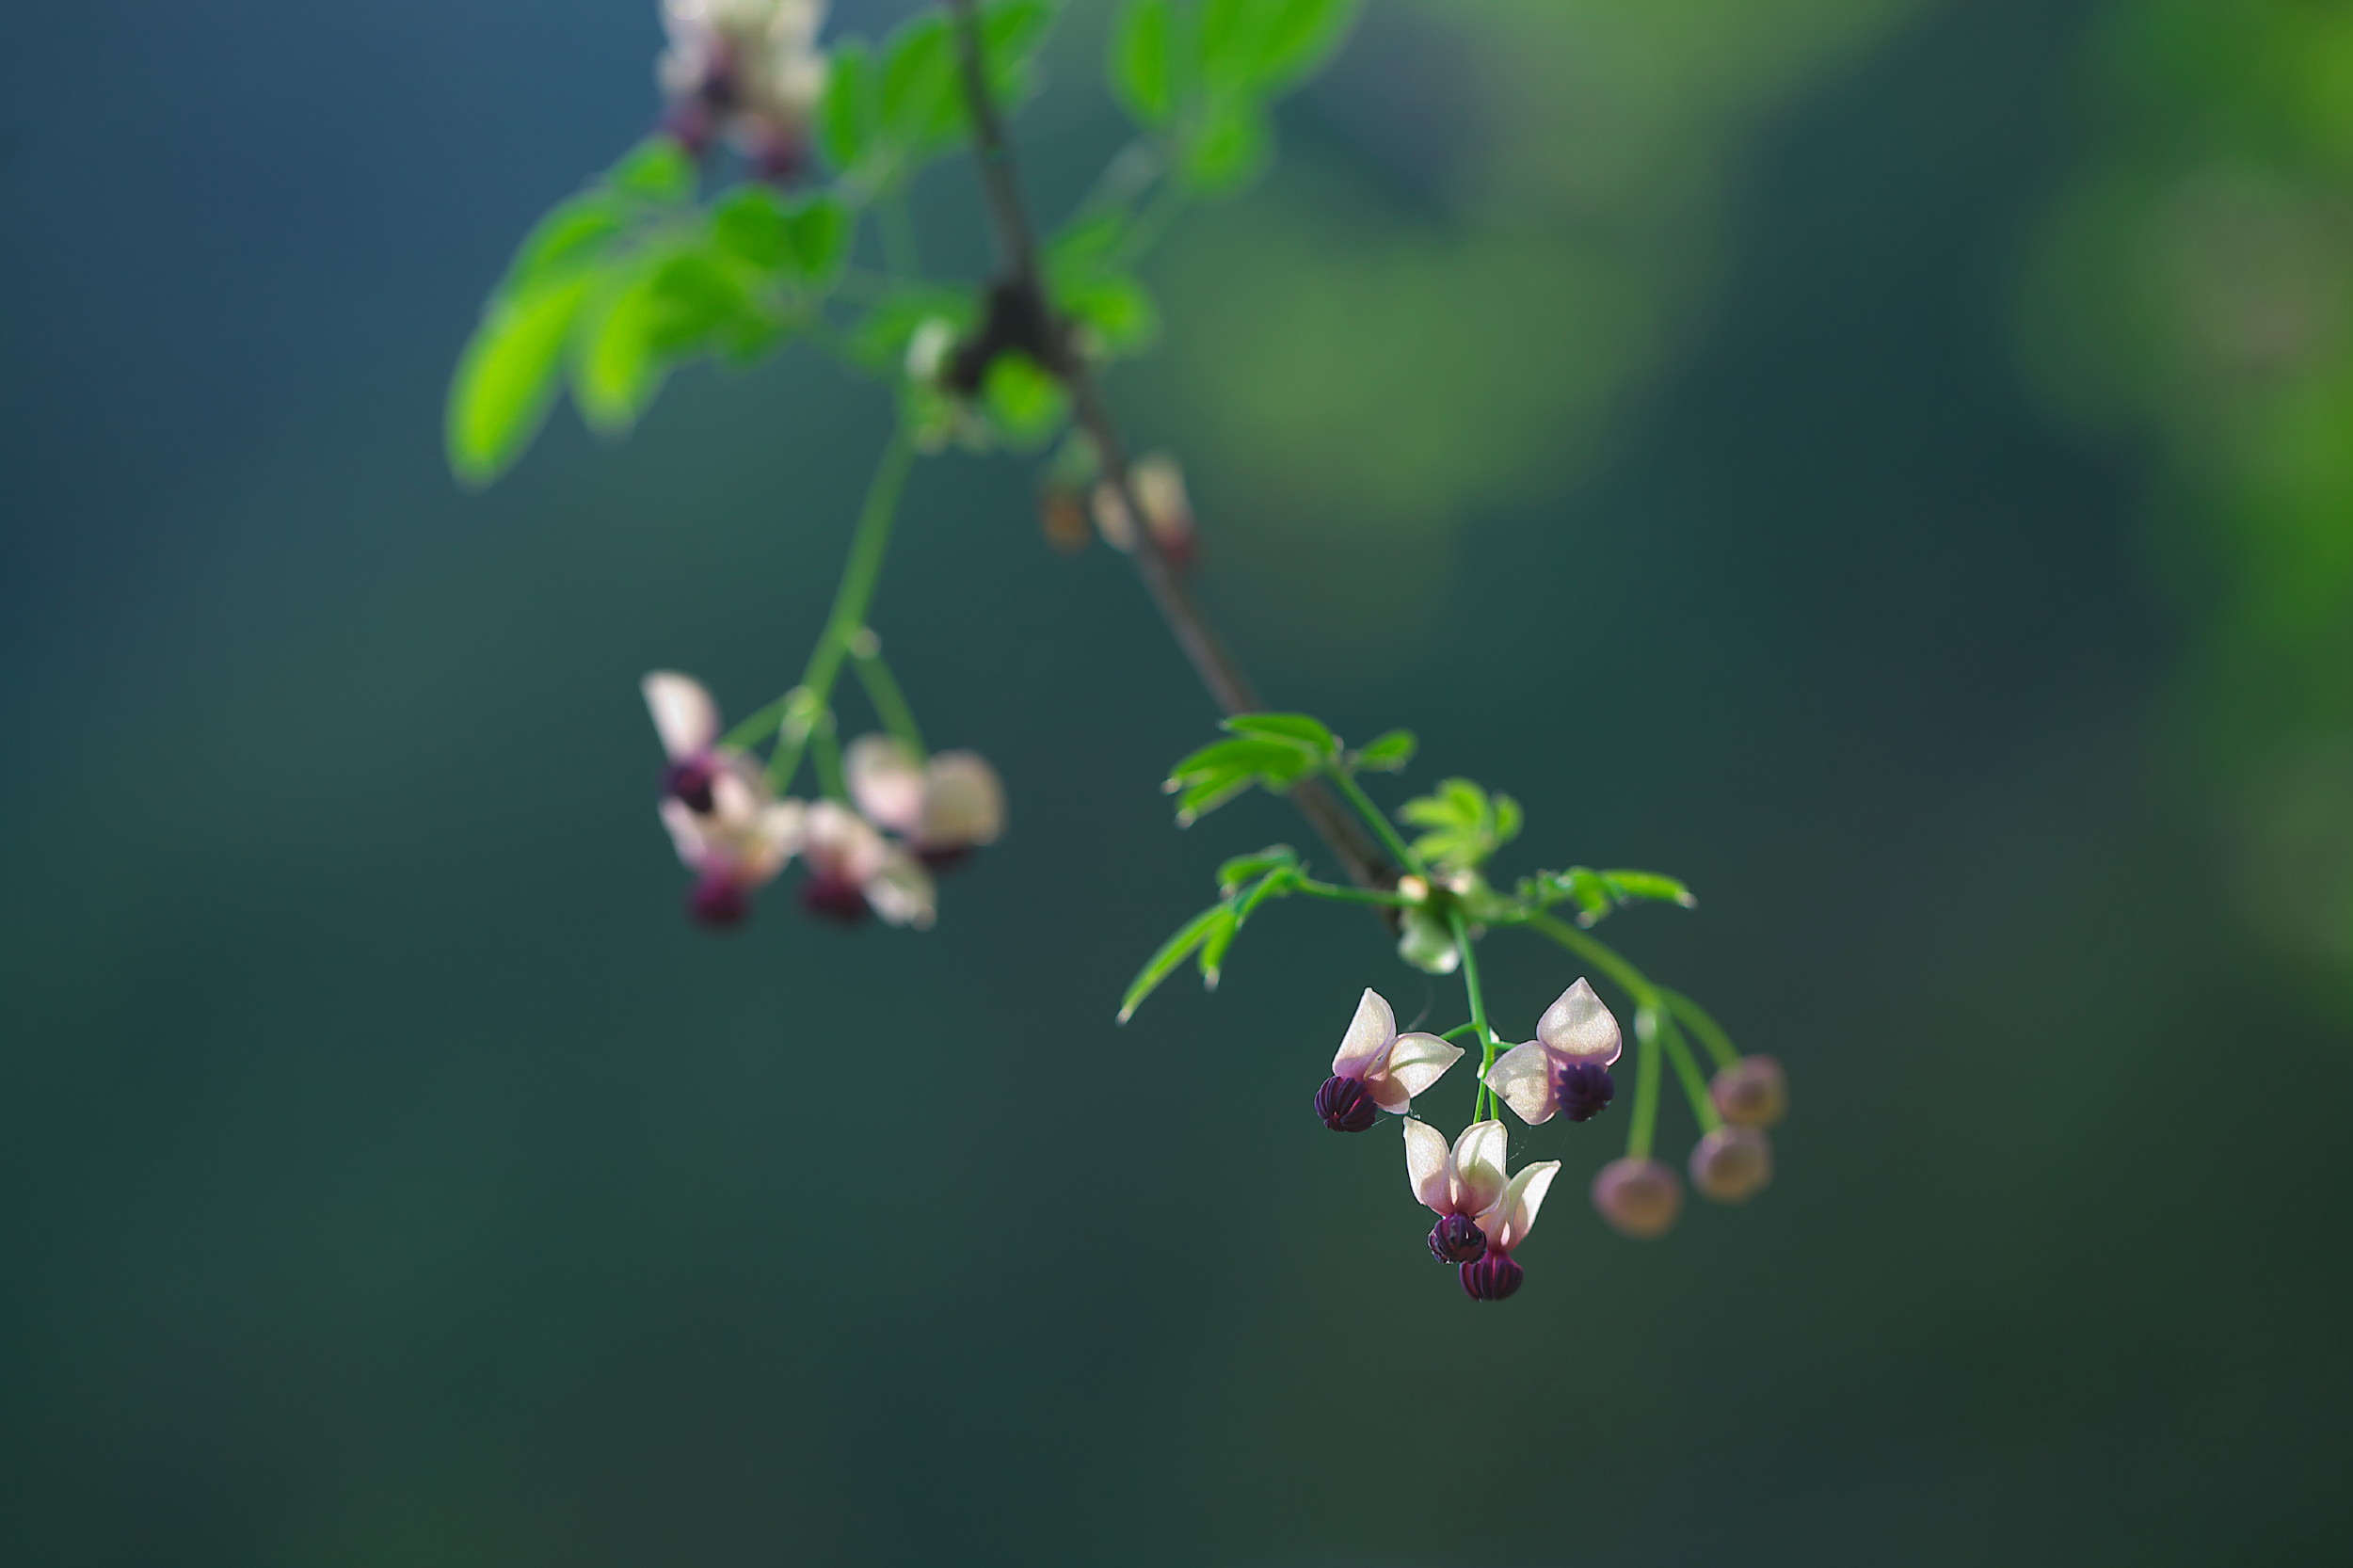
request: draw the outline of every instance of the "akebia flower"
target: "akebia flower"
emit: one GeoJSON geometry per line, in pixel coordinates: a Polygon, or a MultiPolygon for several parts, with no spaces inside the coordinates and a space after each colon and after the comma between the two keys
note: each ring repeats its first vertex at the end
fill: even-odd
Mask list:
{"type": "Polygon", "coordinates": [[[1432,1253],[1440,1261],[1463,1266],[1485,1255],[1488,1241],[1477,1217],[1496,1203],[1505,1189],[1506,1129],[1500,1121],[1481,1121],[1469,1126],[1449,1148],[1442,1133],[1429,1124],[1408,1117],[1404,1124],[1404,1144],[1410,1188],[1418,1201],[1440,1216],[1428,1240],[1432,1253]]]}
{"type": "MultiPolygon", "coordinates": [[[[1128,471],[1128,490],[1144,512],[1152,540],[1170,566],[1181,570],[1194,565],[1198,556],[1198,530],[1180,466],[1166,453],[1151,453],[1136,460],[1128,471]]],[[[1106,478],[1097,484],[1092,500],[1096,528],[1107,543],[1124,552],[1131,552],[1137,544],[1134,520],[1118,487],[1106,478]]]]}
{"type": "Polygon", "coordinates": [[[726,136],[766,176],[780,178],[794,172],[806,160],[812,119],[825,85],[826,62],[814,44],[826,9],[825,0],[664,0],[663,20],[669,43],[656,69],[667,104],[665,125],[689,149],[699,152],[717,136],[726,136]]]}
{"type": "Polygon", "coordinates": [[[1628,1157],[1610,1161],[1598,1172],[1592,1185],[1592,1199],[1598,1213],[1618,1232],[1635,1239],[1655,1239],[1673,1227],[1682,1207],[1682,1187],[1672,1168],[1657,1160],[1628,1157]]]}
{"type": "Polygon", "coordinates": [[[1709,1096],[1725,1121],[1737,1126],[1762,1128],[1777,1125],[1786,1114],[1787,1095],[1785,1072],[1776,1059],[1766,1055],[1749,1055],[1719,1070],[1710,1082],[1709,1096]]]}
{"type": "MultiPolygon", "coordinates": [[[[667,760],[663,781],[664,795],[678,799],[698,814],[711,814],[721,806],[717,796],[724,776],[734,774],[749,790],[751,771],[738,755],[719,750],[720,715],[707,689],[690,677],[660,670],[643,677],[641,689],[667,760]]],[[[742,792],[730,789],[729,807],[745,805],[742,792]]]]}
{"type": "Polygon", "coordinates": [[[1574,1121],[1585,1121],[1604,1109],[1614,1096],[1614,1083],[1608,1070],[1622,1053],[1622,1036],[1617,1021],[1585,980],[1580,978],[1548,1007],[1538,1023],[1537,1039],[1518,1045],[1497,1060],[1486,1076],[1488,1086],[1527,1123],[1537,1126],[1562,1112],[1574,1121]]]}
{"type": "Polygon", "coordinates": [[[642,690],[667,759],[659,812],[682,863],[697,876],[688,901],[689,913],[700,923],[719,928],[740,923],[749,914],[750,895],[778,873],[800,844],[803,807],[798,801],[776,799],[761,770],[751,760],[718,745],[720,716],[707,690],[687,676],[657,671],[644,678],[642,690]]]}
{"type": "Polygon", "coordinates": [[[1427,1090],[1463,1055],[1463,1048],[1430,1033],[1398,1033],[1392,1010],[1386,1000],[1368,987],[1334,1060],[1331,1074],[1314,1096],[1317,1114],[1335,1131],[1362,1131],[1371,1127],[1381,1110],[1402,1114],[1410,1109],[1411,1097],[1427,1090]]]}
{"type": "Polygon", "coordinates": [[[1724,1125],[1705,1135],[1691,1152],[1689,1166],[1692,1184],[1703,1195],[1721,1203],[1744,1203],[1769,1183],[1772,1174],[1771,1146],[1765,1133],[1753,1128],[1724,1125]]]}
{"type": "Polygon", "coordinates": [[[935,867],[953,862],[976,847],[994,842],[1003,832],[1005,814],[1003,789],[994,768],[977,754],[964,750],[937,753],[920,764],[904,745],[888,735],[870,734],[854,740],[843,753],[844,775],[854,802],[871,824],[900,835],[918,858],[935,867]]]}
{"type": "Polygon", "coordinates": [[[807,806],[799,843],[807,872],[798,889],[802,905],[812,913],[852,923],[872,912],[888,923],[924,928],[932,924],[936,914],[935,888],[928,872],[905,849],[891,842],[855,811],[833,801],[820,800],[807,806]]]}

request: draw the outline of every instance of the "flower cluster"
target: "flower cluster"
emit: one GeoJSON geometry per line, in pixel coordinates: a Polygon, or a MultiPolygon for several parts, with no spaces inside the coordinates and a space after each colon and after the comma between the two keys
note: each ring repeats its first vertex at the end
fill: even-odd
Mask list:
{"type": "Polygon", "coordinates": [[[804,909],[848,923],[873,914],[891,924],[927,928],[936,915],[933,870],[956,863],[1002,833],[1005,812],[1001,787],[991,766],[973,752],[948,752],[920,760],[905,744],[883,735],[861,736],[845,749],[841,764],[845,800],[778,798],[760,762],[722,740],[717,706],[701,684],[683,675],[659,671],[644,679],[643,693],[667,759],[659,810],[682,863],[696,876],[686,904],[691,917],[707,927],[732,927],[748,917],[751,896],[798,856],[807,870],[798,890],[804,909]]]}
{"type": "Polygon", "coordinates": [[[664,0],[662,13],[668,44],[656,68],[665,101],[664,128],[689,150],[699,153],[720,138],[729,141],[764,178],[782,180],[800,170],[808,158],[811,123],[826,82],[826,61],[814,43],[827,9],[824,0],[664,0]]]}

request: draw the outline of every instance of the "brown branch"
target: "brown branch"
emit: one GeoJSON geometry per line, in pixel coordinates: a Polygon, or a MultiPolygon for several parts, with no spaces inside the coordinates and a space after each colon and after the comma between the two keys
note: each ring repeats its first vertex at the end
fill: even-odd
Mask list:
{"type": "MultiPolygon", "coordinates": [[[[1003,272],[997,285],[999,305],[1012,319],[1043,324],[1035,357],[1064,382],[1071,396],[1077,422],[1094,441],[1104,476],[1136,525],[1131,560],[1160,616],[1219,708],[1228,715],[1263,711],[1259,692],[1176,574],[1146,523],[1147,515],[1132,489],[1127,448],[1098,383],[1082,355],[1072,351],[1066,327],[1054,314],[1039,264],[1036,232],[1030,219],[1004,126],[988,86],[979,18],[975,0],[946,0],[954,20],[964,92],[972,123],[983,192],[995,232],[1003,272]]],[[[1292,788],[1289,797],[1359,887],[1379,888],[1396,886],[1398,871],[1339,799],[1319,779],[1306,779],[1292,788]]]]}

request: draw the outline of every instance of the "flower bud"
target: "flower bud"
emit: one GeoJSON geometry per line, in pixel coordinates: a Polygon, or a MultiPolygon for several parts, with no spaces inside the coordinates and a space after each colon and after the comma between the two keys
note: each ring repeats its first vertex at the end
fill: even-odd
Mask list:
{"type": "Polygon", "coordinates": [[[1317,1114],[1335,1131],[1358,1132],[1369,1129],[1378,1118],[1379,1107],[1365,1082],[1355,1078],[1334,1076],[1327,1079],[1316,1093],[1314,1103],[1317,1114]]]}
{"type": "Polygon", "coordinates": [[[1705,1197],[1722,1203],[1744,1203],[1764,1188],[1772,1176],[1770,1144],[1764,1133],[1753,1128],[1725,1126],[1706,1134],[1693,1149],[1689,1165],[1693,1185],[1705,1197]]]}
{"type": "Polygon", "coordinates": [[[1607,1066],[1589,1062],[1575,1062],[1562,1068],[1558,1076],[1558,1097],[1561,1113],[1573,1122],[1588,1121],[1609,1106],[1614,1096],[1614,1080],[1607,1066]]]}
{"type": "Polygon", "coordinates": [[[1486,1253],[1487,1242],[1484,1233],[1470,1216],[1457,1213],[1441,1217],[1429,1235],[1428,1243],[1434,1257],[1440,1262],[1460,1265],[1475,1262],[1486,1253]]]}
{"type": "Polygon", "coordinates": [[[1709,1095],[1725,1121],[1738,1127],[1764,1128],[1783,1121],[1787,1108],[1785,1078],[1779,1061],[1769,1055],[1749,1055],[1717,1072],[1710,1083],[1709,1095]]]}
{"type": "Polygon", "coordinates": [[[1524,1279],[1524,1269],[1506,1254],[1490,1250],[1477,1260],[1461,1264],[1459,1276],[1463,1288],[1473,1300],[1485,1302],[1505,1300],[1516,1291],[1524,1279]]]}
{"type": "Polygon", "coordinates": [[[706,753],[671,764],[664,773],[664,793],[679,800],[698,815],[709,815],[714,808],[713,786],[717,770],[712,759],[706,753]]]}
{"type": "Polygon", "coordinates": [[[749,898],[744,889],[732,879],[722,876],[706,876],[693,885],[687,899],[687,912],[696,923],[710,929],[728,929],[741,924],[749,915],[749,898]]]}
{"type": "Polygon", "coordinates": [[[1682,1203],[1681,1186],[1672,1168],[1655,1160],[1625,1158],[1609,1162],[1597,1173],[1591,1189],[1594,1208],[1610,1225],[1624,1235],[1638,1239],[1655,1239],[1669,1230],[1678,1218],[1682,1203]]]}

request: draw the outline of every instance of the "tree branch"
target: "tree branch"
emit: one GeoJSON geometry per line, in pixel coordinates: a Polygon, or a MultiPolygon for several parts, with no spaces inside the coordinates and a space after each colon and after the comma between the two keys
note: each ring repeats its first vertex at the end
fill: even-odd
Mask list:
{"type": "MultiPolygon", "coordinates": [[[[1069,347],[1069,335],[1054,314],[1039,264],[1036,232],[1029,216],[1001,118],[989,89],[975,0],[946,0],[955,26],[964,93],[973,127],[976,160],[1004,272],[996,287],[1015,318],[1046,325],[1040,360],[1069,389],[1077,422],[1094,441],[1105,477],[1135,523],[1131,559],[1155,606],[1219,708],[1229,715],[1264,710],[1257,688],[1176,573],[1156,540],[1131,486],[1127,448],[1091,367],[1069,347]]],[[[1393,888],[1399,872],[1331,791],[1320,780],[1306,779],[1292,788],[1289,797],[1360,888],[1393,888]]]]}

